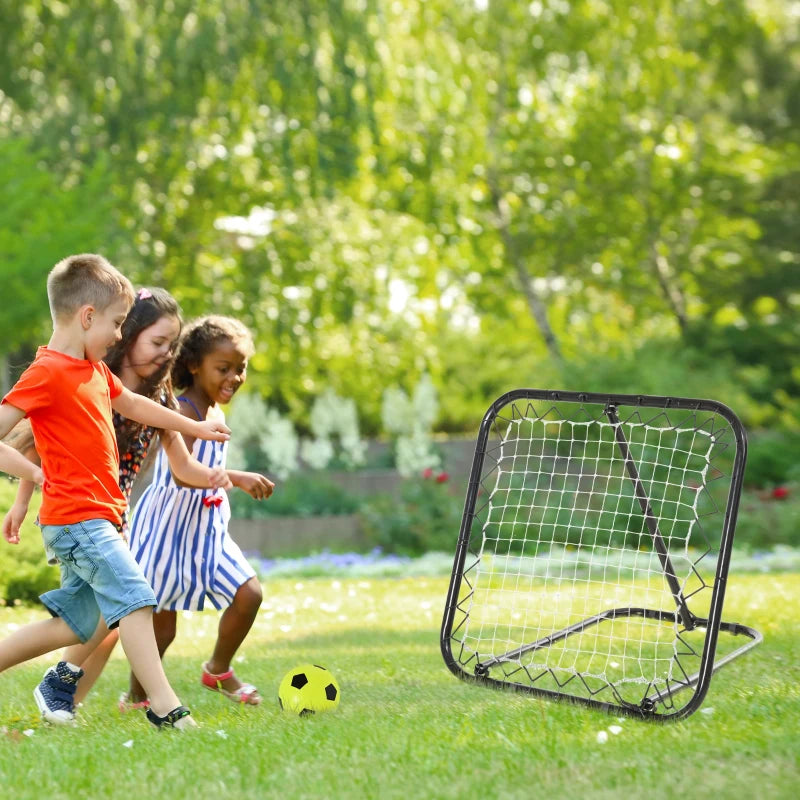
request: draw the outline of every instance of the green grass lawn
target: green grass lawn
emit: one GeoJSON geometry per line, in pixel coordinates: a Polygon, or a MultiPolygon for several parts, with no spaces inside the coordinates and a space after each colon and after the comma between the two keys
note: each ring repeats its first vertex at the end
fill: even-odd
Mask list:
{"type": "MultiPolygon", "coordinates": [[[[590,710],[465,684],[448,673],[439,654],[439,628],[447,584],[446,578],[373,579],[283,579],[266,582],[264,607],[235,667],[242,677],[259,685],[266,700],[259,708],[239,708],[199,685],[200,663],[209,656],[218,617],[213,611],[179,618],[179,638],[166,660],[167,672],[183,701],[191,706],[202,729],[188,736],[151,729],[140,713],[119,715],[115,701],[127,678],[126,663],[119,649],[79,716],[77,728],[51,728],[39,722],[31,693],[52,657],[15,668],[0,677],[0,784],[3,798],[181,798],[588,798],[795,798],[800,779],[800,574],[731,575],[723,617],[758,627],[766,642],[716,674],[701,711],[681,722],[662,726],[614,717],[590,710]],[[287,716],[277,708],[277,687],[285,671],[304,660],[324,664],[336,675],[342,690],[341,707],[334,713],[303,718],[287,716]],[[622,730],[601,744],[597,734],[616,725],[622,730]]],[[[43,616],[40,609],[0,607],[0,637],[13,627],[43,616]]]]}

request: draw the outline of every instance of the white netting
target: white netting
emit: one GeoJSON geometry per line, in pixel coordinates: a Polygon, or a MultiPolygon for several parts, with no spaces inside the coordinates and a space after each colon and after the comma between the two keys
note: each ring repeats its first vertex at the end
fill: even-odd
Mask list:
{"type": "Polygon", "coordinates": [[[472,556],[465,565],[462,610],[466,617],[458,635],[462,645],[462,662],[471,653],[479,663],[500,667],[507,675],[522,670],[534,681],[542,671],[560,683],[579,675],[590,694],[609,685],[642,684],[657,687],[685,679],[687,662],[702,648],[702,639],[685,630],[676,609],[691,596],[695,615],[707,608],[717,555],[705,531],[706,518],[720,512],[708,484],[721,475],[713,460],[721,452],[720,431],[693,416],[674,426],[664,414],[644,421],[637,414],[623,421],[601,414],[579,419],[533,414],[530,407],[521,417],[495,420],[495,436],[487,448],[470,540],[472,556]],[[616,608],[620,613],[569,635],[558,634],[565,629],[616,608]],[[657,613],[649,616],[627,613],[626,609],[648,609],[657,613]],[[631,464],[640,481],[638,498],[631,464]],[[530,647],[545,639],[546,646],[530,647]]]}

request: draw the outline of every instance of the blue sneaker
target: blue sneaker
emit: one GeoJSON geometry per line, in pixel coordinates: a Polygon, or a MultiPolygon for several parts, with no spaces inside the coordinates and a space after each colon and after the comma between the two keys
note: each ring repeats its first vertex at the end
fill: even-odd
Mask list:
{"type": "Polygon", "coordinates": [[[33,692],[36,703],[45,721],[56,724],[71,724],[75,721],[74,704],[74,696],[79,678],[84,674],[83,670],[62,660],[54,667],[49,668],[45,673],[41,682],[33,692]]]}

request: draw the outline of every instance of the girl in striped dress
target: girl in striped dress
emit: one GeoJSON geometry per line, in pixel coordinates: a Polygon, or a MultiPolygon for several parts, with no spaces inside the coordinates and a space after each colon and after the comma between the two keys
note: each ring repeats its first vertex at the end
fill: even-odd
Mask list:
{"type": "MultiPolygon", "coordinates": [[[[231,667],[232,659],[253,624],[262,600],[261,586],[252,567],[228,533],[230,509],[224,490],[189,488],[176,482],[164,454],[157,454],[154,478],[135,507],[130,526],[130,546],[159,602],[153,621],[161,657],[175,638],[178,610],[203,610],[208,602],[223,613],[219,622],[218,637],[209,659],[202,666],[201,681],[204,686],[238,703],[257,705],[262,699],[255,686],[240,681],[231,667]]],[[[183,334],[172,372],[173,383],[184,390],[178,397],[181,413],[194,419],[225,419],[221,408],[245,382],[247,362],[254,349],[251,335],[244,325],[228,317],[210,316],[194,321],[183,334]]],[[[231,483],[259,500],[271,496],[273,483],[258,473],[227,470],[231,483]]],[[[225,468],[227,443],[207,447],[206,441],[186,439],[186,445],[198,461],[210,468],[225,468]]],[[[145,701],[144,691],[131,675],[131,701],[145,701]]]]}

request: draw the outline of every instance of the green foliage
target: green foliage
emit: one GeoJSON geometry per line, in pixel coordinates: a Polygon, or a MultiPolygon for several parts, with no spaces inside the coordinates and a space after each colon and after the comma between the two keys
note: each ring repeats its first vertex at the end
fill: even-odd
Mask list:
{"type": "Polygon", "coordinates": [[[579,391],[594,391],[629,394],[672,395],[718,400],[731,408],[748,427],[784,427],[792,416],[800,413],[800,408],[793,398],[768,404],[759,401],[748,391],[751,384],[768,380],[768,374],[757,367],[740,367],[730,354],[708,354],[701,341],[686,343],[659,337],[630,344],[624,351],[611,353],[578,352],[564,365],[558,388],[579,391]]]}
{"type": "Polygon", "coordinates": [[[401,488],[400,496],[381,495],[370,499],[360,510],[366,544],[379,547],[385,552],[406,555],[417,555],[431,551],[441,551],[448,552],[454,549],[458,538],[463,507],[463,497],[452,495],[447,481],[439,482],[434,477],[405,480],[401,488]]]}
{"type": "Polygon", "coordinates": [[[237,490],[232,491],[230,497],[232,512],[235,517],[250,519],[279,516],[296,516],[303,517],[354,513],[359,508],[360,498],[352,495],[321,475],[306,472],[294,474],[284,481],[279,482],[273,495],[267,501],[256,501],[245,493],[237,490]]]}
{"type": "MultiPolygon", "coordinates": [[[[791,362],[800,302],[800,256],[796,228],[800,199],[800,22],[790,3],[674,0],[636,6],[614,0],[453,2],[312,0],[299,4],[176,0],[162,5],[95,0],[71,4],[0,0],[0,121],[8,134],[0,143],[0,183],[10,188],[0,219],[0,271],[15,300],[0,325],[1,352],[37,342],[48,323],[42,281],[51,264],[71,250],[98,249],[111,255],[134,279],[168,286],[191,315],[212,309],[242,317],[257,335],[250,384],[296,424],[304,426],[310,404],[328,388],[355,401],[366,433],[379,432],[381,393],[395,383],[410,391],[420,374],[430,373],[442,399],[442,430],[469,429],[500,389],[582,375],[595,387],[607,390],[608,362],[595,373],[591,361],[627,360],[632,341],[669,340],[723,359],[741,382],[737,405],[749,425],[798,426],[797,367],[791,362]]],[[[624,379],[637,393],[658,382],[667,394],[683,393],[682,373],[642,363],[624,379]]]]}
{"type": "Polygon", "coordinates": [[[774,497],[771,492],[745,493],[741,499],[734,540],[734,547],[752,550],[766,551],[778,546],[800,547],[800,486],[796,483],[786,487],[788,494],[781,498],[774,497]]]}
{"type": "Polygon", "coordinates": [[[767,431],[757,433],[749,438],[745,478],[746,485],[763,489],[792,481],[800,481],[800,432],[794,431],[767,431]]]}
{"type": "MultiPolygon", "coordinates": [[[[41,594],[59,585],[59,568],[47,564],[39,529],[33,523],[38,503],[34,501],[20,532],[21,544],[11,545],[0,538],[0,603],[13,604],[18,601],[23,602],[36,602],[41,594]]],[[[17,485],[0,477],[0,519],[12,503],[17,485]]]]}
{"type": "Polygon", "coordinates": [[[15,302],[6,304],[0,323],[0,356],[44,337],[49,319],[45,280],[48,272],[57,261],[72,252],[107,251],[111,238],[108,163],[106,157],[98,157],[77,176],[69,178],[52,171],[47,164],[47,150],[38,150],[26,139],[0,136],[0,185],[4,186],[7,200],[0,207],[0,259],[3,289],[15,302]]]}

